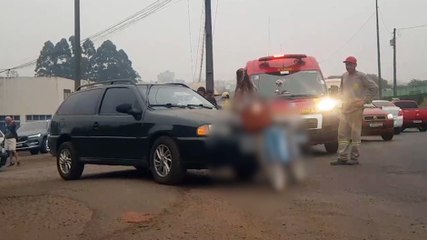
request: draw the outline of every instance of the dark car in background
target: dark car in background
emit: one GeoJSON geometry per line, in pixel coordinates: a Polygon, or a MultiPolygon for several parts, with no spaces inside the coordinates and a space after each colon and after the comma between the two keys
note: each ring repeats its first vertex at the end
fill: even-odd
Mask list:
{"type": "Polygon", "coordinates": [[[222,111],[218,111],[211,103],[185,85],[181,84],[149,84],[139,85],[122,81],[108,81],[82,87],[64,101],[52,119],[49,138],[49,144],[52,154],[57,158],[57,168],[60,175],[64,180],[74,180],[80,178],[85,164],[96,164],[133,166],[137,169],[149,168],[156,182],[167,184],[175,184],[180,182],[183,178],[187,169],[202,169],[208,167],[210,162],[225,159],[208,153],[206,141],[211,131],[211,127],[220,117],[222,111]]]}
{"type": "Polygon", "coordinates": [[[17,131],[18,135],[18,138],[16,147],[17,151],[30,151],[30,153],[34,155],[40,153],[49,153],[48,140],[48,131],[50,123],[50,120],[47,121],[38,121],[25,123],[20,126],[17,131]]]}

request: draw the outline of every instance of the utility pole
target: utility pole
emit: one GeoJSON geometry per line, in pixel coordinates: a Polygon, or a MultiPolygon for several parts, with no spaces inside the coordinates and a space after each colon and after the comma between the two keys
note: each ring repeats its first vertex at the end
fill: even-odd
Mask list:
{"type": "Polygon", "coordinates": [[[211,0],[205,0],[205,26],[206,48],[206,88],[207,92],[214,93],[214,79],[213,58],[213,47],[212,26],[212,21],[211,4],[211,0]]]}
{"type": "Polygon", "coordinates": [[[396,97],[397,97],[397,69],[396,52],[397,43],[396,38],[396,28],[394,28],[393,33],[393,38],[390,42],[390,43],[393,48],[393,96],[396,97]]]}
{"type": "Polygon", "coordinates": [[[80,0],[75,0],[75,30],[74,38],[75,37],[74,43],[75,65],[75,70],[74,79],[75,83],[74,85],[76,90],[80,86],[81,82],[80,83],[81,77],[81,56],[80,35],[80,0]]]}
{"type": "Polygon", "coordinates": [[[378,0],[376,0],[376,19],[377,37],[377,49],[378,57],[377,55],[378,61],[378,71],[379,85],[378,83],[379,89],[379,99],[383,98],[382,97],[382,84],[381,65],[381,56],[380,45],[379,26],[379,13],[378,0]]]}

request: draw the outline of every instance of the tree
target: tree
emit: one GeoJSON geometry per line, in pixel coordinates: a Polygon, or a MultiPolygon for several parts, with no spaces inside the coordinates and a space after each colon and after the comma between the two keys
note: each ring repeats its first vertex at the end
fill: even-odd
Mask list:
{"type": "Polygon", "coordinates": [[[408,83],[408,87],[416,88],[419,87],[423,87],[427,86],[427,80],[423,80],[413,79],[408,83]]]}
{"type": "MultiPolygon", "coordinates": [[[[88,80],[99,80],[126,79],[139,80],[140,78],[139,74],[133,69],[132,64],[124,50],[117,50],[116,46],[110,41],[105,41],[97,50],[92,41],[89,39],[82,44],[81,51],[82,56],[81,63],[82,78],[88,80]]],[[[75,54],[74,43],[75,39],[72,35],[67,42],[66,38],[61,39],[55,46],[51,41],[46,42],[40,54],[35,71],[37,76],[54,76],[72,79],[74,75],[75,63],[75,54]]]]}
{"type": "MultiPolygon", "coordinates": [[[[379,77],[375,74],[367,74],[367,77],[372,80],[376,82],[378,85],[379,83],[379,77]]],[[[387,88],[391,88],[392,87],[388,82],[388,81],[382,78],[381,83],[383,84],[381,85],[383,89],[387,88]]]]}
{"type": "Polygon", "coordinates": [[[93,42],[89,39],[88,39],[83,43],[82,48],[82,58],[81,62],[82,70],[82,75],[83,79],[91,80],[95,80],[96,78],[95,64],[95,60],[94,56],[96,55],[96,50],[93,42]]]}
{"type": "Polygon", "coordinates": [[[132,68],[132,62],[128,58],[127,54],[123,50],[117,51],[116,45],[109,40],[107,40],[98,48],[94,57],[95,64],[94,65],[94,69],[96,73],[96,80],[101,81],[119,79],[125,79],[138,80],[139,76],[137,72],[132,68]]]}
{"type": "Polygon", "coordinates": [[[163,72],[159,74],[158,74],[157,78],[159,83],[170,83],[174,82],[175,78],[175,73],[172,72],[168,70],[164,72],[163,72]]]}
{"type": "Polygon", "coordinates": [[[72,79],[73,77],[73,70],[72,55],[69,43],[68,42],[65,38],[63,38],[55,45],[53,55],[54,64],[53,67],[53,75],[58,77],[62,77],[72,79]]]}
{"type": "Polygon", "coordinates": [[[50,41],[46,41],[48,42],[45,42],[43,47],[37,60],[36,68],[35,71],[35,75],[38,77],[49,77],[54,75],[53,72],[53,67],[56,61],[55,62],[54,55],[54,44],[50,41]]]}

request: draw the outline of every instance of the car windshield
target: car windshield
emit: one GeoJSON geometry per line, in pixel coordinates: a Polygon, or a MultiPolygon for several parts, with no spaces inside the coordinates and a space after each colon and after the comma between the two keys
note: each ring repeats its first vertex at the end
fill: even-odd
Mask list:
{"type": "MultiPolygon", "coordinates": [[[[178,107],[201,108],[209,108],[211,109],[215,107],[211,103],[191,89],[186,87],[181,86],[167,85],[154,85],[149,88],[147,96],[149,106],[154,107],[163,107],[167,108],[178,107]]],[[[146,93],[147,89],[146,87],[141,87],[139,91],[146,93]]]]}
{"type": "Polygon", "coordinates": [[[30,123],[27,123],[20,126],[17,131],[19,135],[20,132],[29,132],[27,131],[36,132],[42,132],[47,130],[48,126],[48,122],[34,122],[30,123]]]}
{"type": "Polygon", "coordinates": [[[326,85],[319,71],[301,71],[295,73],[284,75],[279,73],[275,74],[264,74],[252,75],[251,79],[257,88],[260,94],[265,97],[269,97],[276,96],[276,90],[278,90],[276,83],[279,79],[283,82],[282,87],[278,89],[283,93],[288,94],[295,96],[316,96],[325,95],[327,91],[326,85]]]}
{"type": "Polygon", "coordinates": [[[418,108],[417,104],[414,102],[396,102],[395,105],[403,109],[405,109],[418,108]]]}
{"type": "Polygon", "coordinates": [[[395,107],[395,106],[392,102],[386,101],[375,101],[371,102],[377,107],[395,107]]]}

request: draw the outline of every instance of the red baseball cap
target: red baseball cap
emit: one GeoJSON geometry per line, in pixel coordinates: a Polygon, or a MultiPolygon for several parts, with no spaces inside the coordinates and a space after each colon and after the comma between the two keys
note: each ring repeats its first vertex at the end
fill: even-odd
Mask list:
{"type": "Polygon", "coordinates": [[[357,59],[355,57],[351,56],[347,57],[345,61],[344,62],[344,63],[348,63],[357,64],[357,59]]]}

